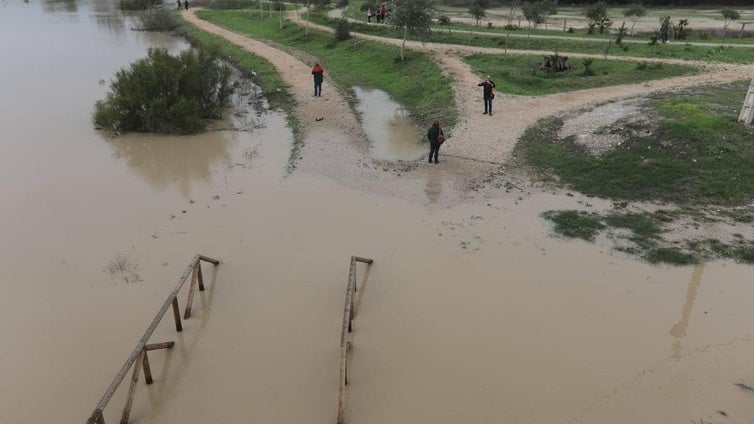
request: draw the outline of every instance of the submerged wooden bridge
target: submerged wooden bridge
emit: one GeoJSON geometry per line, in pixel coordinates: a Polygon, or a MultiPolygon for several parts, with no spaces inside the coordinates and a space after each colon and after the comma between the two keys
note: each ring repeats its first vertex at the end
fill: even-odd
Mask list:
{"type": "MultiPolygon", "coordinates": [[[[104,411],[110,401],[130,370],[133,369],[126,402],[121,415],[120,424],[128,424],[139,378],[143,369],[145,384],[153,384],[153,379],[148,357],[148,351],[173,348],[175,342],[171,341],[154,343],[149,343],[149,340],[169,309],[173,308],[173,315],[177,332],[183,331],[180,309],[177,296],[190,275],[191,279],[186,305],[183,316],[184,320],[190,318],[193,300],[196,287],[201,291],[205,290],[201,264],[205,262],[218,266],[221,261],[197,254],[191,261],[181,276],[177,285],[169,295],[119,371],[105,392],[85,424],[105,424],[104,411]]],[[[360,287],[365,285],[373,259],[351,256],[349,264],[349,271],[341,331],[337,424],[345,424],[345,407],[348,382],[348,353],[352,343],[348,335],[353,329],[353,321],[356,314],[355,296],[359,289],[357,278],[357,263],[367,264],[360,287]]]]}

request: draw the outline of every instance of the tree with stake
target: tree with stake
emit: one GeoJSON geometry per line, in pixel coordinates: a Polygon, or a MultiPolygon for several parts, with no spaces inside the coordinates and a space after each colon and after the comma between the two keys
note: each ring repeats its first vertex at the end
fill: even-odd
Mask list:
{"type": "Polygon", "coordinates": [[[389,12],[387,16],[387,23],[394,28],[403,32],[403,41],[401,45],[400,52],[401,61],[405,61],[404,51],[407,38],[409,34],[415,35],[421,38],[426,38],[431,34],[432,14],[434,7],[434,0],[393,0],[390,4],[389,12]]]}
{"type": "Polygon", "coordinates": [[[740,15],[738,11],[728,8],[724,8],[720,12],[724,18],[724,27],[723,38],[725,38],[727,33],[728,28],[734,19],[735,20],[740,19],[740,15]]]}
{"type": "Polygon", "coordinates": [[[585,10],[584,14],[590,21],[590,27],[597,27],[601,35],[604,31],[612,25],[612,21],[608,16],[608,11],[607,6],[604,1],[600,1],[591,5],[585,10]]]}
{"type": "Polygon", "coordinates": [[[632,25],[628,32],[632,35],[634,34],[634,28],[640,17],[646,16],[647,11],[640,3],[635,3],[628,6],[624,13],[624,17],[630,18],[632,22],[632,25]]]}
{"type": "Polygon", "coordinates": [[[488,0],[474,0],[474,1],[469,8],[469,12],[475,20],[477,26],[479,26],[481,19],[486,16],[486,10],[489,6],[488,0]]]}

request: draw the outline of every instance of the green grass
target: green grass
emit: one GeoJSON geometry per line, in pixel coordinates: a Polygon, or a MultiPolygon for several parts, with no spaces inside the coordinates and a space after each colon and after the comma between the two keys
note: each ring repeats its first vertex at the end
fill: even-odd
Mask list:
{"type": "Polygon", "coordinates": [[[260,87],[271,108],[283,110],[286,115],[287,122],[293,133],[294,141],[289,160],[289,172],[294,168],[303,140],[303,134],[296,110],[297,104],[289,86],[283,81],[272,64],[260,57],[251,53],[220,37],[202,31],[181,18],[181,29],[183,33],[192,43],[207,48],[217,49],[221,55],[231,62],[258,86],[260,87]]]}
{"type": "Polygon", "coordinates": [[[593,241],[597,235],[605,226],[601,221],[599,216],[581,211],[569,210],[564,211],[549,211],[544,213],[543,217],[553,222],[555,232],[565,237],[582,239],[588,241],[593,241]]]}
{"type": "Polygon", "coordinates": [[[307,36],[305,28],[287,21],[280,30],[277,18],[261,18],[257,15],[246,12],[222,11],[199,11],[197,16],[232,30],[252,37],[270,40],[301,52],[307,52],[312,59],[322,63],[327,73],[342,90],[347,91],[353,86],[369,86],[383,90],[408,109],[417,123],[423,125],[438,118],[450,129],[457,120],[457,107],[451,86],[451,80],[443,74],[439,66],[426,55],[416,51],[407,51],[405,62],[399,61],[399,48],[380,43],[354,39],[336,43],[334,35],[311,30],[307,36]]]}
{"type": "MultiPolygon", "coordinates": [[[[514,50],[539,50],[551,52],[592,54],[593,55],[608,55],[626,57],[713,61],[736,63],[749,63],[754,61],[754,48],[744,48],[728,46],[694,46],[678,41],[663,45],[650,46],[648,37],[645,44],[631,44],[615,45],[614,42],[606,43],[572,40],[561,38],[546,39],[534,38],[505,37],[505,35],[495,36],[461,33],[434,32],[429,41],[438,43],[466,45],[514,50]]],[[[388,26],[362,23],[354,23],[351,31],[367,34],[400,39],[401,35],[388,26]]],[[[327,17],[324,11],[315,11],[310,15],[313,22],[333,27],[336,21],[327,17]]]]}
{"type": "Polygon", "coordinates": [[[642,114],[654,119],[636,130],[648,131],[650,135],[631,132],[627,141],[615,149],[599,157],[590,154],[570,139],[558,139],[558,131],[564,122],[559,118],[546,119],[528,129],[516,147],[516,153],[539,173],[556,173],[566,185],[585,194],[617,199],[640,201],[667,201],[687,205],[717,205],[732,206],[750,203],[754,197],[754,131],[736,123],[738,111],[746,90],[747,82],[740,82],[732,85],[699,87],[682,94],[662,94],[650,101],[642,114]]]}
{"type": "Polygon", "coordinates": [[[647,261],[654,264],[663,263],[678,265],[690,265],[698,263],[699,261],[698,257],[692,253],[686,252],[681,249],[672,247],[660,247],[649,250],[644,256],[647,261]]]}
{"type": "Polygon", "coordinates": [[[584,76],[583,60],[575,59],[571,61],[571,70],[562,72],[541,71],[539,67],[542,55],[530,56],[508,55],[502,61],[500,55],[484,54],[465,56],[464,60],[471,65],[474,71],[482,75],[492,75],[497,85],[496,90],[512,94],[525,95],[541,95],[576,90],[642,82],[658,79],[693,74],[700,72],[699,68],[689,66],[639,63],[624,61],[611,61],[595,59],[590,67],[594,75],[584,76]]]}

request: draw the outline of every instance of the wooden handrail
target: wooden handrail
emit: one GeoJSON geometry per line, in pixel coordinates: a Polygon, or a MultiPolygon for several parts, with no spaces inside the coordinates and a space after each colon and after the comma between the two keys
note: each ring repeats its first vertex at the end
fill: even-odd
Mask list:
{"type": "Polygon", "coordinates": [[[176,331],[182,332],[182,325],[177,296],[190,274],[192,274],[192,280],[189,290],[185,319],[189,318],[194,291],[197,281],[199,286],[199,290],[203,291],[204,287],[201,274],[201,261],[211,263],[216,266],[220,264],[219,260],[196,254],[180,278],[177,285],[169,295],[141,338],[100,400],[86,422],[88,424],[105,424],[103,412],[130,369],[134,366],[128,398],[121,417],[121,424],[127,424],[135,392],[136,385],[143,363],[146,384],[152,384],[151,371],[149,367],[147,352],[151,350],[172,348],[174,341],[151,344],[147,343],[169,308],[173,308],[176,331]]]}
{"type": "Polygon", "coordinates": [[[348,341],[348,335],[352,330],[352,322],[355,316],[354,301],[354,293],[358,290],[356,274],[356,262],[365,263],[369,265],[373,264],[373,259],[351,256],[349,266],[349,272],[344,311],[342,324],[340,346],[339,388],[337,420],[337,424],[344,424],[345,420],[344,413],[345,393],[348,382],[347,373],[348,369],[347,352],[351,345],[350,341],[348,341]]]}

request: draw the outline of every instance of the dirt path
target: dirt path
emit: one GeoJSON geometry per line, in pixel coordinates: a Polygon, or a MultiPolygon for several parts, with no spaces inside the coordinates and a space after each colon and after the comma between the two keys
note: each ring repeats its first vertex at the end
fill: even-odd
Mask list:
{"type": "MultiPolygon", "coordinates": [[[[466,159],[501,163],[510,158],[511,150],[526,128],[541,119],[561,112],[580,109],[609,101],[638,96],[651,92],[715,82],[725,82],[754,76],[754,65],[744,65],[687,61],[667,59],[646,59],[647,61],[698,66],[705,70],[701,75],[664,79],[643,83],[575,91],[542,96],[497,95],[493,105],[495,113],[490,117],[482,114],[481,89],[476,86],[482,80],[462,58],[471,54],[505,54],[503,49],[488,48],[407,41],[406,47],[431,54],[455,82],[453,87],[460,110],[460,115],[457,127],[453,129],[453,135],[443,149],[444,153],[466,159]]],[[[352,36],[399,46],[402,40],[351,32],[352,36]]],[[[506,52],[510,54],[546,54],[550,52],[517,50],[506,52]]],[[[604,58],[598,55],[573,54],[561,52],[575,58],[604,58]]],[[[331,28],[310,23],[311,27],[318,30],[332,32],[331,28]]],[[[608,59],[638,61],[634,58],[608,56],[608,59]]],[[[293,22],[295,13],[287,17],[293,22]]]]}
{"type": "MultiPolygon", "coordinates": [[[[251,52],[259,55],[272,63],[295,94],[303,125],[305,142],[300,156],[299,169],[327,176],[353,187],[405,198],[422,198],[431,203],[455,204],[503,163],[511,158],[512,148],[527,128],[542,118],[567,111],[582,109],[601,103],[643,95],[650,92],[714,82],[731,81],[754,76],[754,65],[744,65],[668,60],[652,60],[667,63],[693,64],[704,68],[704,72],[696,76],[673,78],[642,83],[538,96],[519,96],[498,94],[493,104],[494,116],[482,115],[481,89],[477,85],[481,79],[462,58],[473,53],[504,54],[502,49],[415,42],[407,42],[406,47],[431,54],[453,81],[453,89],[459,108],[459,119],[440,155],[448,159],[439,167],[426,166],[423,161],[382,163],[370,159],[367,137],[342,94],[332,89],[326,77],[322,98],[309,97],[313,90],[309,64],[275,46],[230,31],[196,17],[194,9],[182,14],[188,21],[205,31],[221,36],[251,52]],[[412,178],[402,176],[411,172],[412,178]]],[[[356,37],[399,46],[402,40],[352,33],[356,37]]],[[[287,12],[287,19],[295,23],[304,24],[294,12],[287,12]]],[[[332,32],[331,28],[309,22],[313,30],[332,32]]],[[[508,54],[543,54],[543,51],[509,51],[508,54]]],[[[573,58],[598,56],[573,54],[573,58]]],[[[637,60],[620,57],[608,57],[617,60],[637,60]]],[[[318,59],[306,57],[310,61],[318,59]]]]}

